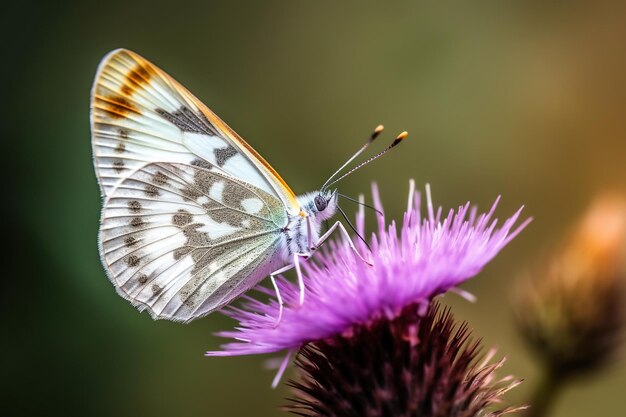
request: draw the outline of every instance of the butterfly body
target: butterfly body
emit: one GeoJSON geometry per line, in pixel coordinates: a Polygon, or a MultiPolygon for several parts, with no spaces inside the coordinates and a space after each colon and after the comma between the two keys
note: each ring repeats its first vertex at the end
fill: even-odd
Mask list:
{"type": "Polygon", "coordinates": [[[322,223],[335,215],[337,208],[337,192],[325,194],[318,191],[298,196],[298,200],[301,210],[298,214],[289,216],[289,221],[285,231],[285,243],[288,250],[287,256],[291,258],[294,253],[310,253],[315,247],[314,243],[319,241],[322,223]],[[319,210],[315,203],[316,198],[322,197],[326,203],[323,210],[319,210]]]}
{"type": "Polygon", "coordinates": [[[308,257],[328,235],[320,235],[323,222],[333,216],[337,209],[337,192],[327,190],[296,196],[271,166],[249,145],[209,109],[167,74],[138,55],[126,50],[115,50],[105,57],[100,65],[92,91],[91,120],[94,163],[103,199],[99,244],[101,259],[109,278],[119,294],[141,310],[148,310],[153,318],[187,322],[221,308],[269,275],[282,272],[297,265],[298,257],[308,257]]]}

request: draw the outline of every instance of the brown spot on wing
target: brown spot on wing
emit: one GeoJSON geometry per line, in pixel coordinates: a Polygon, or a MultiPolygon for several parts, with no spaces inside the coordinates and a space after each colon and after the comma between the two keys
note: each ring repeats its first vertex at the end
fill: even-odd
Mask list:
{"type": "Polygon", "coordinates": [[[131,255],[127,257],[126,262],[129,267],[134,267],[138,266],[140,261],[139,259],[140,258],[135,255],[131,255]]]}
{"type": "Polygon", "coordinates": [[[137,228],[142,227],[145,223],[142,218],[138,217],[136,217],[132,219],[131,218],[130,225],[133,227],[137,228]]]}
{"type": "Polygon", "coordinates": [[[123,153],[126,149],[126,147],[124,143],[123,142],[119,142],[115,149],[113,150],[117,153],[123,153]]]}
{"type": "Polygon", "coordinates": [[[206,161],[202,159],[194,159],[191,163],[192,166],[194,166],[205,169],[210,171],[211,170],[213,169],[213,165],[207,161],[206,161]]]}
{"type": "Polygon", "coordinates": [[[216,159],[216,163],[221,167],[232,157],[238,154],[234,147],[230,146],[223,148],[214,148],[214,154],[216,159]]]}
{"type": "Polygon", "coordinates": [[[138,282],[141,284],[145,284],[147,282],[148,278],[146,274],[141,274],[138,278],[138,282]]]}
{"type": "Polygon", "coordinates": [[[199,167],[204,169],[194,174],[194,186],[187,185],[180,190],[185,199],[194,201],[199,197],[203,195],[208,195],[210,187],[216,181],[214,172],[208,172],[214,167],[209,162],[200,159],[196,159],[191,162],[191,165],[199,167]]]}
{"type": "Polygon", "coordinates": [[[181,227],[186,225],[192,222],[193,218],[193,216],[187,211],[183,209],[179,210],[177,214],[173,215],[172,221],[175,226],[181,227]]]}
{"type": "Polygon", "coordinates": [[[206,117],[203,113],[199,113],[184,105],[172,113],[160,108],[154,109],[159,115],[173,124],[183,131],[197,133],[206,134],[210,136],[219,136],[218,132],[215,127],[206,117]]]}
{"type": "Polygon", "coordinates": [[[137,244],[137,239],[131,236],[128,237],[124,239],[125,246],[130,248],[131,247],[137,244]]]}
{"type": "Polygon", "coordinates": [[[151,288],[154,295],[158,295],[159,294],[162,292],[162,288],[158,285],[157,284],[153,284],[151,288]]]}
{"type": "Polygon", "coordinates": [[[142,207],[140,202],[135,200],[132,200],[127,203],[127,204],[130,211],[134,213],[139,213],[137,212],[141,211],[142,207]]]}
{"type": "Polygon", "coordinates": [[[194,249],[188,246],[186,246],[177,249],[174,251],[173,256],[175,260],[179,260],[180,259],[189,253],[194,249]]]}
{"type": "Polygon", "coordinates": [[[142,87],[143,84],[147,84],[150,80],[156,73],[154,69],[150,65],[146,63],[138,63],[134,68],[129,71],[126,75],[124,83],[121,88],[121,93],[127,95],[131,95],[135,91],[142,87]]]}
{"type": "Polygon", "coordinates": [[[111,96],[97,96],[97,100],[101,103],[101,107],[107,114],[109,116],[116,119],[125,118],[132,113],[140,115],[141,113],[138,108],[130,101],[124,97],[117,95],[111,96]]]}
{"type": "Polygon", "coordinates": [[[151,184],[146,184],[144,187],[144,191],[147,196],[151,197],[155,197],[159,196],[159,189],[155,186],[151,184]]]}
{"type": "Polygon", "coordinates": [[[163,172],[159,171],[153,175],[152,182],[158,185],[163,185],[167,184],[168,180],[168,177],[163,172]]]}
{"type": "Polygon", "coordinates": [[[124,164],[123,160],[119,159],[113,162],[113,166],[116,172],[120,173],[124,168],[125,164],[124,164]]]}

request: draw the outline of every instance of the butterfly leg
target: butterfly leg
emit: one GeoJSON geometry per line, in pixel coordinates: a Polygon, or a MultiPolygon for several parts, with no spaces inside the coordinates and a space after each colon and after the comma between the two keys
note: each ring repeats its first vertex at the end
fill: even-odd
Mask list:
{"type": "Polygon", "coordinates": [[[270,273],[270,279],[274,288],[276,292],[277,300],[279,304],[279,311],[278,318],[274,325],[275,329],[279,325],[283,315],[284,303],[281,295],[276,281],[274,276],[281,274],[290,270],[294,268],[296,269],[297,277],[300,292],[299,299],[299,305],[302,305],[304,301],[304,295],[305,289],[301,270],[300,265],[300,257],[309,257],[311,254],[301,254],[295,253],[293,256],[293,263],[270,273]]]}
{"type": "Polygon", "coordinates": [[[274,274],[270,274],[270,279],[275,290],[277,299],[279,306],[279,312],[278,317],[274,325],[274,328],[278,327],[278,326],[281,321],[283,313],[284,303],[280,293],[279,288],[276,282],[274,274]]]}
{"type": "Polygon", "coordinates": [[[319,238],[317,243],[315,247],[310,249],[314,250],[318,248],[323,242],[329,238],[331,234],[336,230],[334,229],[339,229],[347,240],[350,247],[361,260],[371,266],[373,264],[365,259],[359,252],[355,246],[351,238],[344,225],[338,220],[334,225],[330,227],[328,231],[327,231],[319,238]]]}
{"type": "Polygon", "coordinates": [[[294,254],[294,264],[296,271],[297,278],[300,291],[299,298],[299,303],[300,307],[302,305],[304,301],[305,289],[301,270],[300,265],[300,256],[304,256],[308,257],[310,255],[298,254],[294,254]]]}
{"type": "Polygon", "coordinates": [[[306,217],[307,231],[307,246],[308,248],[312,248],[312,231],[310,217],[308,216],[306,217]]]}
{"type": "Polygon", "coordinates": [[[280,365],[274,378],[272,382],[272,388],[276,388],[278,385],[294,352],[294,349],[290,349],[287,353],[280,365]]]}

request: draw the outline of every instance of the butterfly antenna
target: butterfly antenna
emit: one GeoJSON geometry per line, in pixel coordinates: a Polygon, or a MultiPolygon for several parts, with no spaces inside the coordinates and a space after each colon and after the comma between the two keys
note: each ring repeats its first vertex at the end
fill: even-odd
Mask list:
{"type": "Polygon", "coordinates": [[[321,188],[321,190],[324,190],[329,182],[342,170],[351,162],[358,156],[377,138],[384,129],[384,126],[381,124],[376,127],[364,145],[350,158],[337,170],[331,175],[321,188]]]}
{"type": "Polygon", "coordinates": [[[355,203],[363,206],[373,210],[377,212],[378,214],[383,215],[383,213],[379,210],[372,206],[362,202],[358,200],[342,194],[340,193],[338,193],[339,196],[355,203]]]}
{"type": "Polygon", "coordinates": [[[363,236],[361,236],[349,219],[346,214],[341,208],[342,207],[337,206],[337,208],[343,217],[350,227],[356,234],[365,244],[371,253],[371,248],[363,236]]]}
{"type": "Polygon", "coordinates": [[[396,146],[408,136],[408,132],[404,131],[404,132],[400,133],[396,138],[387,148],[363,162],[359,164],[347,172],[337,179],[326,185],[327,188],[334,184],[351,174],[362,167],[377,159],[389,151],[396,146]]]}

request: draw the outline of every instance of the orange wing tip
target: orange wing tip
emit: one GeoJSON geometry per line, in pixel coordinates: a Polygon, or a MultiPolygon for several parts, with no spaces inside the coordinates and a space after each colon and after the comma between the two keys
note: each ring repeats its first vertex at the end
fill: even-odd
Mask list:
{"type": "Polygon", "coordinates": [[[113,68],[123,74],[123,79],[118,80],[119,86],[119,93],[124,96],[130,97],[135,93],[143,88],[144,85],[150,84],[152,78],[158,75],[156,69],[150,62],[138,55],[128,50],[123,49],[119,49],[112,52],[104,58],[105,64],[109,71],[113,68]],[[126,65],[133,65],[127,69],[126,65]]]}

